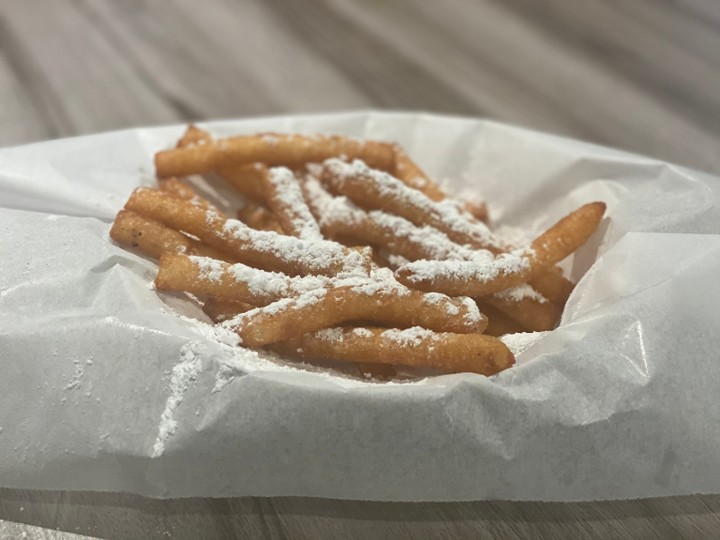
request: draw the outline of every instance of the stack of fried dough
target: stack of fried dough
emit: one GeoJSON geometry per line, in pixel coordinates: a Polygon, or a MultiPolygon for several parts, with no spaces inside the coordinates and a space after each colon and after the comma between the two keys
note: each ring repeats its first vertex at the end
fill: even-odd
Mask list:
{"type": "Polygon", "coordinates": [[[595,202],[579,207],[525,246],[511,246],[488,228],[486,204],[452,199],[395,144],[336,136],[267,133],[218,139],[191,125],[174,148],[156,153],[157,188],[137,188],[115,219],[110,235],[118,243],[158,260],[157,290],[189,293],[200,300],[209,319],[238,334],[242,347],[269,350],[300,361],[329,360],[354,363],[362,374],[384,379],[394,377],[396,366],[423,366],[447,372],[472,372],[490,376],[513,365],[514,356],[498,335],[554,329],[573,286],[556,265],[585,243],[601,221],[606,205],[595,202]],[[195,174],[220,178],[238,191],[246,202],[230,217],[192,187],[195,174]]]}

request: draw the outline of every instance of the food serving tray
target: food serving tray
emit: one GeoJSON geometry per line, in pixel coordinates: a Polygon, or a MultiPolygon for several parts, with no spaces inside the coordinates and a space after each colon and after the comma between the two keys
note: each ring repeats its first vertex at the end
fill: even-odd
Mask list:
{"type": "Polygon", "coordinates": [[[463,373],[384,383],[363,380],[329,368],[304,366],[234,348],[217,330],[198,320],[198,310],[182,297],[160,294],[152,288],[155,264],[114,244],[107,236],[111,221],[134,187],[154,184],[153,153],[173,145],[185,127],[144,128],[0,149],[0,486],[35,489],[124,491],[159,497],[296,495],[368,500],[441,501],[488,499],[564,501],[629,498],[719,492],[720,409],[716,396],[719,377],[720,178],[614,150],[481,120],[408,113],[361,112],[214,122],[201,125],[218,136],[269,131],[341,134],[400,142],[421,167],[455,193],[468,189],[486,196],[496,225],[541,231],[584,202],[600,200],[608,204],[607,215],[593,238],[564,266],[577,284],[556,331],[531,337],[516,366],[491,378],[463,373]]]}

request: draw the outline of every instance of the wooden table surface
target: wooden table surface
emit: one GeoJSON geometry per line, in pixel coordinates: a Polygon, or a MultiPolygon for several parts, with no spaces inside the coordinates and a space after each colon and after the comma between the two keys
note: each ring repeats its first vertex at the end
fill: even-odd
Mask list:
{"type": "MultiPolygon", "coordinates": [[[[709,0],[461,0],[402,2],[398,0],[164,0],[1,0],[0,5],[0,146],[133,126],[227,117],[369,108],[407,109],[482,116],[609,145],[720,173],[720,2],[709,0]]],[[[102,538],[481,538],[720,538],[720,496],[686,497],[635,501],[565,504],[495,502],[396,504],[293,498],[150,500],[128,495],[34,492],[0,489],[0,537],[79,538],[76,534],[102,538]]]]}

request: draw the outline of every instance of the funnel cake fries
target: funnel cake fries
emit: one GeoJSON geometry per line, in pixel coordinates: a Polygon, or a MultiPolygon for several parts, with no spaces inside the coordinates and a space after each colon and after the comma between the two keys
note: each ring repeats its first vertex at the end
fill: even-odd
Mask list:
{"type": "Polygon", "coordinates": [[[369,257],[333,242],[324,240],[310,243],[268,231],[257,231],[236,220],[227,219],[214,208],[206,208],[150,188],[140,188],[135,190],[124,207],[143,216],[151,216],[169,227],[191,234],[215,248],[239,260],[258,267],[294,274],[314,274],[332,275],[345,271],[357,271],[370,266],[369,257]]]}
{"type": "MultiPolygon", "coordinates": [[[[272,334],[267,328],[276,328],[280,323],[289,326],[280,337],[327,327],[353,320],[362,320],[405,327],[419,325],[432,329],[460,333],[480,333],[488,322],[469,298],[452,298],[436,293],[424,293],[408,289],[392,279],[392,274],[379,269],[371,276],[344,276],[333,278],[318,276],[290,277],[279,273],[267,272],[239,264],[232,265],[211,259],[166,253],[160,259],[156,289],[170,291],[186,291],[201,297],[213,297],[235,302],[243,302],[256,306],[266,306],[229,323],[243,337],[251,326],[258,333],[272,334]]],[[[248,338],[247,344],[268,343],[279,340],[273,338],[248,338]]]]}
{"type": "Polygon", "coordinates": [[[527,282],[547,268],[564,259],[584,243],[595,230],[605,211],[605,204],[597,202],[585,205],[566,216],[531,243],[530,249],[501,254],[495,257],[489,252],[484,252],[487,256],[485,261],[478,260],[460,261],[418,261],[410,263],[397,271],[396,276],[399,281],[414,288],[443,292],[447,294],[468,294],[472,296],[481,296],[504,290],[527,282]]]}
{"type": "Polygon", "coordinates": [[[275,232],[279,234],[284,234],[283,230],[274,214],[263,206],[252,203],[248,203],[237,210],[237,218],[253,229],[275,232]]]}
{"type": "Polygon", "coordinates": [[[488,320],[478,312],[477,305],[468,298],[454,299],[437,294],[427,294],[398,287],[390,281],[386,284],[373,280],[351,278],[338,281],[328,289],[323,288],[310,291],[294,298],[285,298],[261,308],[241,314],[227,323],[227,327],[238,333],[245,345],[256,347],[290,339],[312,331],[337,325],[351,321],[365,321],[385,326],[400,328],[419,326],[430,330],[465,334],[483,332],[488,320]],[[346,285],[348,281],[358,284],[346,285]]]}
{"type": "MultiPolygon", "coordinates": [[[[365,211],[356,206],[345,197],[332,197],[314,177],[305,180],[304,190],[313,212],[319,218],[321,229],[328,235],[336,234],[343,238],[349,238],[355,243],[368,243],[410,261],[420,260],[419,264],[465,264],[474,269],[504,266],[509,269],[513,263],[523,269],[526,261],[518,256],[505,255],[495,258],[489,251],[470,249],[452,242],[444,233],[427,225],[419,227],[401,217],[378,210],[365,211]]],[[[518,322],[530,320],[533,330],[547,330],[553,328],[559,318],[559,310],[542,295],[528,286],[524,289],[534,294],[524,294],[522,298],[496,298],[492,299],[509,317],[515,315],[518,322]]],[[[523,283],[517,276],[509,275],[505,281],[508,285],[500,282],[494,290],[490,288],[486,294],[499,290],[504,286],[523,283]]],[[[561,277],[561,283],[568,281],[561,277]]],[[[408,266],[408,261],[401,266],[408,266]]],[[[563,303],[567,296],[562,296],[563,303]]]]}
{"type": "Polygon", "coordinates": [[[404,218],[418,226],[429,225],[443,232],[453,241],[462,245],[468,244],[474,247],[501,251],[503,246],[483,223],[469,221],[460,211],[457,204],[453,200],[434,201],[421,192],[408,186],[388,173],[373,169],[358,159],[349,163],[333,157],[324,162],[321,179],[331,192],[346,196],[361,207],[381,210],[404,218]]]}
{"type": "Polygon", "coordinates": [[[583,245],[596,229],[605,211],[604,203],[588,203],[563,218],[527,246],[515,249],[490,231],[485,204],[466,203],[450,198],[397,144],[324,135],[260,134],[218,139],[191,125],[175,148],[155,154],[159,189],[137,188],[118,215],[109,235],[116,241],[158,260],[157,290],[190,293],[199,300],[210,320],[237,333],[242,347],[271,350],[299,360],[332,360],[355,363],[359,372],[383,381],[397,375],[392,365],[436,368],[448,372],[472,372],[490,376],[514,364],[512,352],[496,336],[517,332],[550,330],[557,325],[563,306],[573,286],[554,265],[583,245]],[[195,192],[182,176],[207,173],[224,179],[247,200],[233,220],[195,192]]]}
{"type": "MultiPolygon", "coordinates": [[[[335,193],[345,195],[359,205],[365,208],[382,210],[402,217],[419,226],[428,225],[446,234],[449,239],[456,243],[478,249],[485,249],[497,254],[508,250],[508,246],[494,235],[485,224],[468,218],[467,214],[461,212],[457,203],[449,199],[438,202],[433,201],[422,193],[408,187],[397,179],[386,173],[372,169],[357,159],[350,164],[337,159],[330,159],[325,161],[321,176],[322,181],[335,193]]],[[[540,292],[548,296],[557,295],[556,291],[567,290],[566,280],[561,275],[547,271],[543,278],[542,284],[551,284],[552,292],[541,288],[540,292]]],[[[563,306],[566,298],[561,298],[563,306]]],[[[536,287],[539,283],[530,283],[536,287]]]]}
{"type": "Polygon", "coordinates": [[[110,237],[119,243],[127,245],[152,258],[158,258],[164,253],[183,253],[226,260],[228,256],[213,248],[164,225],[159,221],[145,218],[128,210],[120,210],[110,231],[110,237]]]}
{"type": "Polygon", "coordinates": [[[310,241],[324,240],[323,236],[318,225],[305,202],[300,185],[291,170],[284,167],[273,167],[268,172],[266,184],[267,205],[274,214],[280,225],[286,234],[310,241]]]}
{"type": "Polygon", "coordinates": [[[229,165],[234,165],[261,162],[269,166],[280,165],[290,167],[302,166],[308,163],[318,163],[328,158],[342,155],[350,159],[360,159],[372,167],[390,171],[394,169],[395,157],[393,145],[374,141],[364,141],[338,136],[332,136],[267,133],[247,136],[240,136],[223,139],[203,139],[204,144],[189,144],[184,147],[158,152],[155,157],[156,170],[158,178],[163,178],[213,172],[229,165]]]}
{"type": "Polygon", "coordinates": [[[503,342],[491,336],[477,334],[463,335],[448,333],[438,333],[418,327],[403,330],[369,327],[343,327],[316,331],[285,342],[272,345],[272,349],[283,354],[303,359],[316,359],[333,358],[346,361],[362,360],[366,363],[398,364],[408,366],[433,366],[448,372],[471,372],[489,376],[512,366],[514,362],[513,356],[503,342]]]}
{"type": "Polygon", "coordinates": [[[542,331],[551,330],[556,326],[561,314],[561,310],[528,285],[523,285],[481,298],[484,303],[495,308],[530,331],[542,331]]]}

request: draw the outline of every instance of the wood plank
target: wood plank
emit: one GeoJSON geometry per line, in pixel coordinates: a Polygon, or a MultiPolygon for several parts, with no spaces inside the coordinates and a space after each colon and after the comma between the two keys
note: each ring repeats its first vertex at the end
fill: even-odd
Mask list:
{"type": "Polygon", "coordinates": [[[442,538],[453,539],[486,537],[511,539],[554,538],[590,539],[595,538],[713,538],[720,529],[720,496],[680,497],[627,501],[611,501],[588,503],[498,502],[488,501],[457,503],[400,503],[343,501],[298,497],[158,500],[123,494],[73,492],[62,494],[0,489],[0,519],[50,529],[102,538],[172,538],[176,540],[195,539],[259,538],[270,539],[305,538],[442,538]]]}
{"type": "Polygon", "coordinates": [[[20,41],[7,26],[4,20],[0,19],[0,146],[15,144],[57,136],[57,131],[51,119],[53,107],[47,103],[42,92],[35,89],[43,87],[34,82],[41,79],[41,75],[33,70],[31,64],[23,54],[20,41]]]}
{"type": "Polygon", "coordinates": [[[487,62],[468,53],[465,47],[458,47],[452,36],[452,29],[446,32],[439,31],[434,21],[421,17],[406,4],[392,2],[354,5],[341,2],[318,3],[287,0],[272,0],[271,4],[287,22],[289,30],[303,36],[312,47],[374,96],[381,107],[413,109],[504,118],[521,124],[538,126],[555,131],[568,131],[577,127],[568,118],[549,110],[545,103],[526,89],[519,86],[500,69],[497,62],[487,62]]]}
{"type": "MultiPolygon", "coordinates": [[[[720,54],[718,54],[718,43],[720,43],[720,4],[714,1],[700,0],[709,10],[705,16],[699,16],[691,10],[691,0],[682,0],[682,2],[667,1],[659,2],[655,0],[627,0],[616,5],[622,13],[635,18],[652,29],[656,34],[662,36],[666,40],[672,40],[675,45],[700,58],[709,64],[717,67],[720,66],[720,54]],[[713,24],[712,20],[708,20],[708,15],[715,15],[718,24],[713,24]]],[[[696,86],[696,81],[685,81],[688,87],[696,86]]],[[[675,77],[680,73],[674,72],[675,77]]]]}
{"type": "Polygon", "coordinates": [[[715,0],[666,0],[666,3],[676,8],[678,12],[694,17],[699,23],[704,24],[716,31],[720,30],[720,6],[715,0]]]}
{"type": "MultiPolygon", "coordinates": [[[[0,146],[9,145],[44,139],[52,136],[52,129],[42,118],[35,108],[32,97],[25,91],[23,83],[20,79],[18,74],[3,56],[0,56],[0,146]]],[[[0,45],[0,50],[4,49],[0,45]]]]}
{"type": "Polygon", "coordinates": [[[54,134],[67,135],[155,123],[181,120],[181,115],[151,89],[137,74],[128,59],[105,39],[102,30],[94,25],[70,2],[45,2],[41,0],[8,0],[0,4],[0,14],[5,26],[21,43],[17,50],[10,49],[9,54],[23,54],[18,61],[29,65],[34,72],[42,74],[31,81],[33,91],[47,103],[47,121],[54,126],[54,134]]]}
{"type": "Polygon", "coordinates": [[[341,74],[330,68],[300,41],[283,31],[263,2],[207,2],[200,10],[194,0],[177,0],[173,2],[154,2],[143,4],[141,9],[130,3],[84,1],[81,5],[88,13],[92,13],[97,24],[105,28],[116,44],[134,58],[135,64],[161,93],[174,102],[191,103],[195,117],[228,117],[298,111],[330,110],[370,107],[371,101],[341,74]]]}
{"type": "Polygon", "coordinates": [[[717,53],[714,62],[706,55],[699,55],[688,43],[693,42],[697,50],[699,37],[705,36],[704,47],[720,48],[720,34],[713,32],[712,43],[707,43],[710,36],[703,24],[684,13],[663,8],[664,2],[647,3],[624,0],[610,3],[603,0],[579,0],[570,6],[561,0],[510,0],[502,5],[513,7],[528,18],[551,29],[553,34],[561,36],[570,48],[580,49],[635,85],[665,107],[677,111],[714,134],[720,127],[720,115],[708,115],[707,111],[720,109],[720,79],[717,75],[717,53]],[[674,37],[667,32],[668,25],[683,31],[683,35],[674,37]]]}
{"type": "MultiPolygon", "coordinates": [[[[449,0],[440,4],[427,0],[412,3],[413,8],[422,10],[428,19],[435,21],[438,29],[443,29],[477,57],[504,66],[514,80],[563,111],[559,116],[582,126],[580,130],[552,130],[610,145],[710,170],[720,170],[720,155],[717,151],[716,133],[708,131],[677,111],[669,108],[645,91],[582,51],[568,46],[552,32],[536,27],[533,18],[523,17],[492,1],[469,2],[465,0],[449,0]]],[[[393,26],[402,24],[397,15],[367,10],[356,0],[334,0],[333,5],[383,34],[391,34],[393,26]]],[[[444,70],[445,76],[457,81],[467,80],[465,74],[473,69],[471,62],[452,67],[448,61],[444,67],[433,64],[433,69],[444,70]]],[[[416,40],[412,45],[425,54],[424,44],[416,40]]],[[[531,125],[546,130],[544,125],[531,125]]]]}

